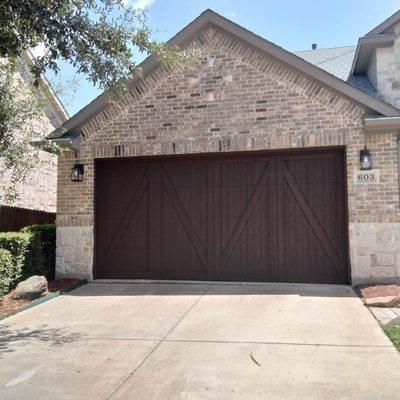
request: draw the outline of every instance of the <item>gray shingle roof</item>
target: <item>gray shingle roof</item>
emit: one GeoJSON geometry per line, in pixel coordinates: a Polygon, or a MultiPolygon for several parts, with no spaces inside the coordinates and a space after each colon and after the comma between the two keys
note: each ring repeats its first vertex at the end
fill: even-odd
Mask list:
{"type": "Polygon", "coordinates": [[[365,92],[379,99],[384,100],[384,96],[380,94],[379,94],[367,75],[350,75],[347,80],[347,82],[365,92]]]}
{"type": "Polygon", "coordinates": [[[356,48],[355,46],[348,46],[346,47],[341,47],[294,52],[298,56],[311,63],[327,71],[341,79],[346,81],[350,72],[356,48]]]}
{"type": "Polygon", "coordinates": [[[324,49],[319,49],[313,50],[292,52],[296,55],[347,82],[353,86],[379,99],[383,100],[382,96],[378,94],[375,88],[369,79],[367,75],[361,75],[353,76],[349,75],[351,70],[352,65],[356,49],[356,46],[347,46],[345,47],[339,47],[324,49]]]}

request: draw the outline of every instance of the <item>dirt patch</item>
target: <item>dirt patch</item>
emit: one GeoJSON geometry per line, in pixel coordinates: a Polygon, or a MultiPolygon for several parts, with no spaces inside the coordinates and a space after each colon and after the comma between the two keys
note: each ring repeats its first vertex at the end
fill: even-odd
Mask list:
{"type": "Polygon", "coordinates": [[[354,288],[357,294],[364,299],[371,298],[381,297],[394,296],[400,296],[400,284],[378,284],[376,285],[364,285],[358,286],[354,288]]]}
{"type": "MultiPolygon", "coordinates": [[[[32,300],[27,300],[23,299],[17,300],[13,300],[12,297],[14,290],[13,290],[6,295],[0,298],[0,316],[7,316],[15,313],[20,308],[32,302],[32,300]]],[[[78,279],[57,279],[59,280],[50,281],[48,284],[48,290],[41,296],[43,297],[50,294],[66,288],[80,282],[78,279]]]]}
{"type": "Polygon", "coordinates": [[[51,280],[48,284],[48,291],[49,293],[53,293],[78,283],[81,281],[77,279],[67,278],[69,279],[59,279],[52,281],[51,280]]]}

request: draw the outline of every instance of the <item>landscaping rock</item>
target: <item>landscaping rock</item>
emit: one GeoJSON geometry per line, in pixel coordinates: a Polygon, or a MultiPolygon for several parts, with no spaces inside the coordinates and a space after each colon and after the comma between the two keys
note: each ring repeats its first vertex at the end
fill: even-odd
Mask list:
{"type": "Polygon", "coordinates": [[[366,298],[365,300],[365,304],[370,307],[386,307],[388,308],[397,306],[400,302],[400,297],[398,296],[383,296],[385,297],[380,297],[366,298]]]}
{"type": "Polygon", "coordinates": [[[18,284],[12,297],[14,299],[30,299],[30,300],[39,298],[47,289],[47,279],[43,276],[33,276],[18,284]]]}

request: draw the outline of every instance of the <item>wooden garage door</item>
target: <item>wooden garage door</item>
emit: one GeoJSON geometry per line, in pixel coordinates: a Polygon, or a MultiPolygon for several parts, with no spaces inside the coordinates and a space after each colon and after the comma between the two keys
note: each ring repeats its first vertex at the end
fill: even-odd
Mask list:
{"type": "Polygon", "coordinates": [[[97,278],[132,278],[247,281],[346,283],[348,279],[347,242],[345,207],[343,150],[287,154],[249,153],[218,156],[104,160],[96,162],[96,175],[95,274],[97,278]]]}

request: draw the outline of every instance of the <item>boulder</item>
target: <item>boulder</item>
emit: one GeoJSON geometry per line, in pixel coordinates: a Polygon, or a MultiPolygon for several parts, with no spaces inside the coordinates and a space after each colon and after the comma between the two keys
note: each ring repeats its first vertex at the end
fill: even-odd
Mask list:
{"type": "Polygon", "coordinates": [[[365,304],[370,307],[388,307],[386,308],[396,307],[399,303],[400,305],[400,297],[398,296],[382,296],[384,297],[379,297],[369,298],[365,299],[365,304]]]}
{"type": "Polygon", "coordinates": [[[43,276],[32,276],[24,281],[20,282],[17,286],[12,296],[13,299],[27,299],[31,300],[39,298],[47,289],[47,279],[43,276]]]}

